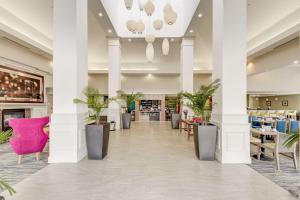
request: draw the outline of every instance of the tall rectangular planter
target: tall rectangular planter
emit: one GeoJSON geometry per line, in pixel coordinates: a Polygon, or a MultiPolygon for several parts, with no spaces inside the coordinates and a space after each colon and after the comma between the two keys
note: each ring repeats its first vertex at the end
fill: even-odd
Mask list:
{"type": "Polygon", "coordinates": [[[181,117],[179,113],[172,113],[171,116],[171,125],[172,129],[179,129],[179,125],[180,119],[181,117]]]}
{"type": "Polygon", "coordinates": [[[130,129],[131,125],[131,113],[123,113],[122,116],[122,125],[123,129],[130,129]]]}
{"type": "Polygon", "coordinates": [[[106,123],[101,125],[96,125],[92,124],[90,125],[86,125],[86,141],[87,145],[88,159],[91,160],[101,160],[106,156],[108,151],[109,138],[110,124],[106,123]]]}
{"type": "Polygon", "coordinates": [[[207,125],[201,125],[195,124],[193,128],[194,132],[194,136],[195,152],[198,159],[203,160],[215,160],[216,143],[217,137],[217,126],[211,124],[207,125]]]}

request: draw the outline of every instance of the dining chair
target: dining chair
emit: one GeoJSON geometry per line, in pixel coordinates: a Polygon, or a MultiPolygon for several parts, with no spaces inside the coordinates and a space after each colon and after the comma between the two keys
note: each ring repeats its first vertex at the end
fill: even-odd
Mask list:
{"type": "Polygon", "coordinates": [[[286,120],[277,120],[275,126],[275,127],[277,131],[282,133],[286,133],[287,127],[287,125],[286,120]]]}
{"type": "Polygon", "coordinates": [[[289,123],[289,131],[287,131],[291,134],[299,133],[299,121],[294,120],[290,120],[289,123]]]}
{"type": "MultiPolygon", "coordinates": [[[[275,142],[273,143],[262,143],[261,146],[263,148],[271,151],[272,152],[276,162],[276,169],[279,170],[280,170],[280,159],[279,155],[282,154],[287,157],[293,159],[294,168],[297,169],[297,165],[296,148],[296,144],[295,144],[291,147],[290,148],[286,147],[285,142],[290,136],[290,134],[282,133],[278,133],[278,134],[275,138],[275,142]],[[289,155],[286,154],[291,154],[291,156],[289,155]]],[[[266,152],[262,152],[261,148],[260,147],[258,150],[258,159],[260,159],[261,154],[266,152]]]]}

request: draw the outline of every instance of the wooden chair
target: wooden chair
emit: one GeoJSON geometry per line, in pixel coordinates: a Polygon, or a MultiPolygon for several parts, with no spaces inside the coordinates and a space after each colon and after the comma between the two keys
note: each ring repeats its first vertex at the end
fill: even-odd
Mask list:
{"type": "MultiPolygon", "coordinates": [[[[275,143],[263,143],[262,142],[261,147],[272,152],[274,157],[275,157],[276,163],[276,169],[279,170],[280,170],[280,165],[279,154],[281,154],[288,157],[293,159],[295,169],[297,169],[296,147],[296,144],[294,144],[291,148],[287,148],[284,144],[284,143],[290,135],[291,134],[279,133],[275,138],[275,143]],[[290,156],[286,154],[291,154],[291,156],[290,156]]],[[[262,152],[261,148],[259,148],[258,151],[258,159],[260,159],[261,154],[265,152],[262,152]]]]}

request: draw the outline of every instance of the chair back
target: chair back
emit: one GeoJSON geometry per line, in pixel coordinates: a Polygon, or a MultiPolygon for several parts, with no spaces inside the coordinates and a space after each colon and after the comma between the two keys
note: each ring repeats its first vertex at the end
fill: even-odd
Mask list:
{"type": "Polygon", "coordinates": [[[282,133],[286,133],[287,125],[285,120],[277,120],[276,123],[276,129],[277,131],[282,133]]]}
{"type": "Polygon", "coordinates": [[[294,133],[299,133],[299,121],[294,120],[290,120],[289,125],[289,131],[290,135],[291,133],[296,134],[294,133]]]}
{"type": "Polygon", "coordinates": [[[290,134],[280,133],[279,132],[277,144],[278,153],[292,153],[296,152],[296,143],[292,145],[292,147],[290,148],[286,147],[285,144],[286,140],[290,137],[290,134]]]}
{"type": "Polygon", "coordinates": [[[30,118],[10,119],[9,122],[9,126],[12,127],[13,131],[13,135],[11,139],[10,138],[10,143],[14,151],[19,155],[33,153],[41,152],[45,146],[47,141],[48,141],[48,135],[43,131],[44,126],[48,124],[49,122],[49,117],[44,117],[40,118],[30,118]]]}

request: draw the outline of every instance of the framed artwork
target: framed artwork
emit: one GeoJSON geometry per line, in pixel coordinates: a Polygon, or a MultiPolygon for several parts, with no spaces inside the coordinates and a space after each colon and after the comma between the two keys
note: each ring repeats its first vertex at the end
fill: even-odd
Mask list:
{"type": "Polygon", "coordinates": [[[271,105],[271,101],[266,101],[266,106],[270,107],[271,105]]]}
{"type": "Polygon", "coordinates": [[[4,66],[0,65],[0,103],[44,103],[44,77],[40,75],[14,69],[4,66]]]}
{"type": "Polygon", "coordinates": [[[282,106],[283,106],[287,107],[288,105],[288,100],[283,100],[282,102],[282,106]]]}

